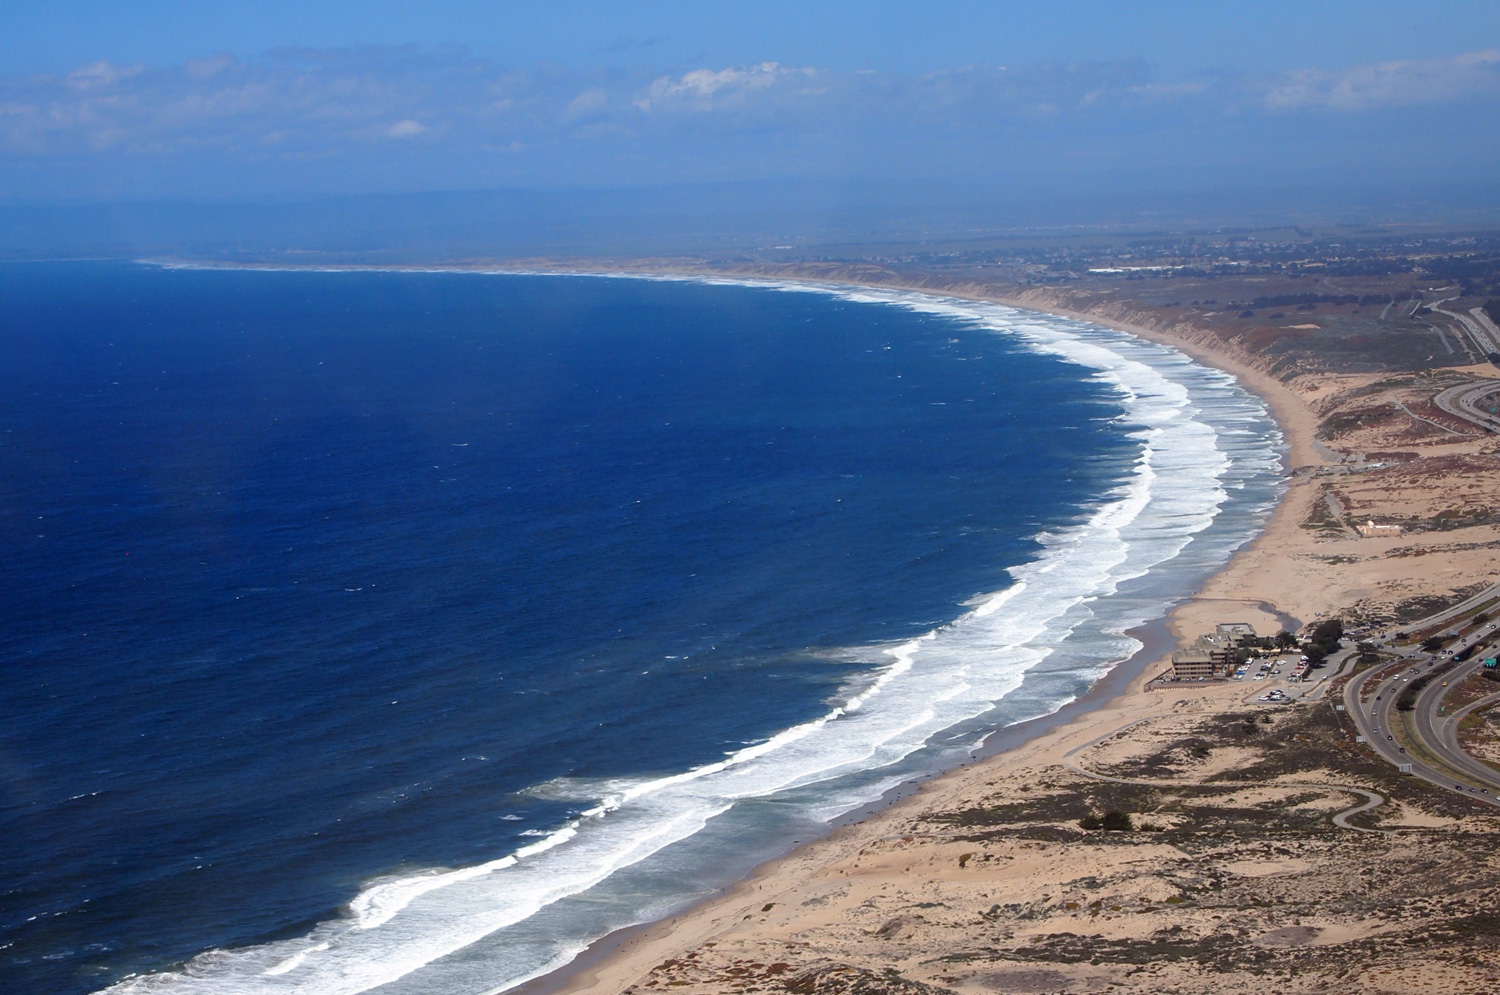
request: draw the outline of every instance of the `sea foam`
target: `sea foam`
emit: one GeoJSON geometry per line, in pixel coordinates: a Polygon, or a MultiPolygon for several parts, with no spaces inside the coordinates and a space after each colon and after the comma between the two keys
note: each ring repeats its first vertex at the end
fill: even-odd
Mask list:
{"type": "MultiPolygon", "coordinates": [[[[888,662],[873,677],[816,718],[694,769],[601,784],[557,783],[537,787],[539,793],[589,799],[580,814],[528,846],[468,868],[431,870],[372,882],[349,903],[345,915],[301,937],[241,950],[210,950],[177,971],[127,979],[107,990],[115,994],[304,992],[310,995],[353,995],[386,985],[389,991],[501,992],[563,964],[604,930],[548,926],[544,939],[486,944],[483,957],[461,955],[487,937],[503,940],[509,931],[698,835],[742,804],[775,798],[800,807],[803,818],[824,821],[874,799],[913,772],[914,758],[926,754],[929,767],[960,755],[990,728],[1053,711],[1141,646],[1127,631],[1159,615],[1186,591],[1174,583],[1135,584],[1172,564],[1178,577],[1201,579],[1262,524],[1276,493],[1281,441],[1260,402],[1240,389],[1228,375],[1192,364],[1181,353],[1082,322],[992,305],[905,292],[779,284],[777,291],[832,293],[852,302],[909,308],[995,332],[1079,366],[1108,389],[1138,450],[1126,479],[1078,524],[1040,535],[1041,554],[1012,570],[1008,588],[972,600],[964,615],[921,636],[881,650],[888,662]],[[1262,497],[1234,510],[1235,521],[1211,532],[1232,492],[1259,483],[1262,497]]],[[[688,897],[664,891],[624,909],[608,926],[643,920],[688,897]]]]}

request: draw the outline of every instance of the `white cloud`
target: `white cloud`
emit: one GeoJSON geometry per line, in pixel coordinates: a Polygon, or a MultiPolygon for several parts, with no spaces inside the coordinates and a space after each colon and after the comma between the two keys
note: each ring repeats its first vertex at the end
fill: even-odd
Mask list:
{"type": "MultiPolygon", "coordinates": [[[[65,173],[54,162],[107,172],[130,156],[161,164],[211,156],[215,168],[255,175],[265,163],[283,163],[288,176],[312,160],[358,171],[372,144],[402,143],[409,150],[398,160],[416,176],[439,176],[467,161],[479,176],[502,160],[507,177],[551,179],[567,171],[607,178],[789,171],[797,154],[819,169],[856,168],[887,160],[908,171],[944,168],[961,157],[984,162],[1010,155],[1038,158],[1029,148],[1105,161],[1119,145],[1150,135],[1152,143],[1192,140],[1217,127],[1231,144],[1302,132],[1307,148],[1325,147],[1328,112],[1380,127],[1414,105],[1426,116],[1491,122],[1500,111],[1500,50],[1334,70],[1310,69],[1288,74],[1207,73],[1184,80],[1158,81],[1145,61],[964,67],[918,75],[796,67],[770,62],[665,75],[644,69],[573,70],[556,66],[511,69],[457,50],[363,48],[331,50],[278,50],[244,62],[222,54],[153,69],[99,61],[62,75],[0,74],[0,169],[65,173]]],[[[165,168],[136,170],[141,175],[178,175],[165,168]]]]}
{"type": "Polygon", "coordinates": [[[705,110],[732,99],[743,99],[750,94],[769,89],[784,81],[811,77],[817,74],[817,69],[785,67],[775,62],[766,62],[752,66],[719,70],[697,69],[676,77],[664,76],[654,80],[644,94],[634,101],[634,106],[646,111],[665,105],[685,106],[692,109],[705,110]]]}
{"type": "Polygon", "coordinates": [[[1340,71],[1306,69],[1287,74],[1283,81],[1271,87],[1265,94],[1265,106],[1275,110],[1295,110],[1317,108],[1347,111],[1441,103],[1477,94],[1500,94],[1500,50],[1484,50],[1437,59],[1400,61],[1360,66],[1340,71]]]}
{"type": "Polygon", "coordinates": [[[78,69],[68,75],[67,79],[69,86],[80,90],[112,85],[141,73],[144,67],[140,66],[119,66],[107,60],[101,60],[78,69]]]}
{"type": "Polygon", "coordinates": [[[428,127],[413,119],[404,119],[390,126],[385,132],[386,137],[398,139],[412,138],[428,131],[428,127]]]}
{"type": "Polygon", "coordinates": [[[584,91],[571,100],[563,111],[563,117],[567,120],[577,120],[581,118],[594,117],[608,110],[610,105],[610,94],[606,89],[594,87],[584,91]]]}
{"type": "Polygon", "coordinates": [[[184,66],[184,73],[189,77],[195,79],[206,79],[211,78],[235,66],[237,62],[233,55],[226,53],[217,53],[209,57],[188,59],[184,66]]]}

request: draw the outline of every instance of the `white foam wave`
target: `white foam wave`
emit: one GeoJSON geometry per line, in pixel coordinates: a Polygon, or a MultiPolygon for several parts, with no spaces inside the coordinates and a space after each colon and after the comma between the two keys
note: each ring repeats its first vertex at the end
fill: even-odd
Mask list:
{"type": "MultiPolygon", "coordinates": [[[[593,805],[534,844],[477,866],[412,874],[372,883],[350,902],[347,917],[322,925],[303,938],[237,951],[211,951],[178,972],[126,980],[109,990],[117,995],[153,992],[259,993],[293,991],[315,995],[354,995],[392,982],[576,894],[698,832],[737,803],[823,784],[831,791],[816,813],[825,818],[861,803],[890,782],[868,772],[891,769],[942,733],[976,719],[1021,685],[1027,673],[1061,651],[1081,680],[1093,679],[1140,646],[1123,632],[1165,608],[1160,599],[1114,606],[1107,600],[1126,583],[1177,557],[1215,518],[1235,481],[1276,466],[1278,441],[1243,426],[1266,425],[1264,411],[1226,376],[1193,365],[1179,353],[1076,321],[911,293],[784,285],[777,289],[839,294],[847,300],[899,306],[956,319],[1019,339],[1032,348],[1086,368],[1112,391],[1125,413],[1120,417],[1140,446],[1127,480],[1080,524],[1041,536],[1042,553],[1012,570],[1010,587],[980,598],[956,621],[884,650],[890,663],[825,714],[703,766],[667,775],[591,785],[593,805]],[[1203,404],[1215,404],[1219,422],[1250,433],[1231,446],[1203,415],[1203,404]],[[833,792],[834,783],[863,774],[859,788],[833,792]]],[[[540,974],[579,945],[575,943],[532,961],[497,965],[486,987],[499,991],[540,974]]],[[[1062,692],[1044,707],[1058,707],[1068,695],[1062,692]]]]}

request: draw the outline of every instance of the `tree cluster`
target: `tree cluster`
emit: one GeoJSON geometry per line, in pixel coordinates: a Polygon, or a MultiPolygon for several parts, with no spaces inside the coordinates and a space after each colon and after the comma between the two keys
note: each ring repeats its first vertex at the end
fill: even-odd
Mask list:
{"type": "Polygon", "coordinates": [[[1340,648],[1344,630],[1341,619],[1334,618],[1318,623],[1313,629],[1303,647],[1303,652],[1312,668],[1320,667],[1327,656],[1340,648]]]}
{"type": "Polygon", "coordinates": [[[1395,707],[1400,711],[1412,711],[1414,707],[1418,693],[1435,679],[1451,671],[1454,666],[1454,662],[1448,662],[1408,683],[1398,696],[1395,707]]]}

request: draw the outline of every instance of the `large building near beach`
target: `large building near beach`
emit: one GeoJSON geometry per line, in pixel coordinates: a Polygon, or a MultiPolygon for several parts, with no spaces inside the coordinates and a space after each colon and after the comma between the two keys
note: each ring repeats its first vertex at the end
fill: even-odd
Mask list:
{"type": "Polygon", "coordinates": [[[1172,656],[1173,670],[1172,678],[1176,680],[1225,679],[1233,672],[1237,663],[1239,648],[1248,640],[1257,638],[1254,628],[1246,623],[1219,623],[1213,633],[1200,636],[1191,647],[1174,652],[1172,656]]]}

